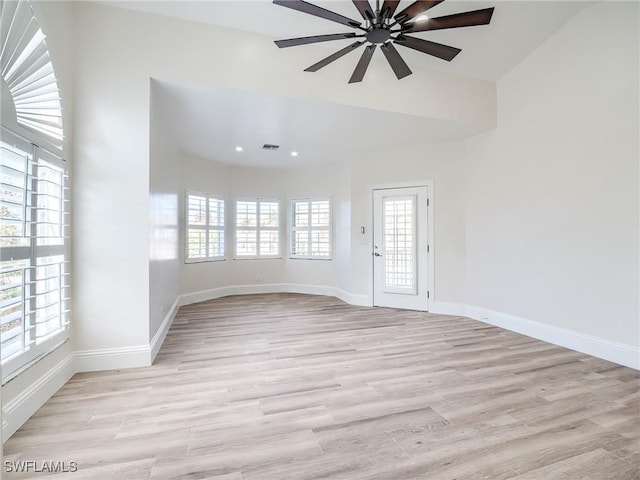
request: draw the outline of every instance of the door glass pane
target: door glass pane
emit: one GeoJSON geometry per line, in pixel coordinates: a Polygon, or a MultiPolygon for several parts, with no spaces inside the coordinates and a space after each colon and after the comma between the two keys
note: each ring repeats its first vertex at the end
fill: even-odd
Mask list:
{"type": "Polygon", "coordinates": [[[415,196],[407,197],[387,197],[383,199],[383,240],[384,280],[385,290],[392,291],[403,291],[407,293],[415,293],[416,289],[415,227],[415,196]]]}

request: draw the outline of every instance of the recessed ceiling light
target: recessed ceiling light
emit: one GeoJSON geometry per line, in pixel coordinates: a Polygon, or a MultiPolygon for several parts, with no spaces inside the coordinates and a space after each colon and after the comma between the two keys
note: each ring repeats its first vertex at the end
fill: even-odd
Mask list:
{"type": "Polygon", "coordinates": [[[424,14],[422,14],[418,16],[414,19],[414,22],[421,22],[425,21],[429,19],[428,15],[424,14]]]}
{"type": "Polygon", "coordinates": [[[298,152],[294,151],[292,151],[291,154],[292,157],[296,157],[298,156],[298,152]]]}
{"type": "Polygon", "coordinates": [[[242,152],[243,150],[244,149],[240,146],[236,146],[235,149],[236,152],[242,152]]]}

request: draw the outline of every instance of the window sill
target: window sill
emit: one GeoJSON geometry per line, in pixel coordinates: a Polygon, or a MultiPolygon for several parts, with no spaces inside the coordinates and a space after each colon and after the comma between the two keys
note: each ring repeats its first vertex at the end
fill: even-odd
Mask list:
{"type": "Polygon", "coordinates": [[[250,256],[244,256],[240,257],[234,257],[233,260],[280,260],[284,258],[281,256],[262,256],[258,257],[250,256]]]}
{"type": "Polygon", "coordinates": [[[227,260],[226,256],[223,258],[214,258],[191,260],[185,260],[184,263],[187,264],[198,264],[203,263],[222,262],[227,260]]]}
{"type": "Polygon", "coordinates": [[[288,259],[293,260],[301,260],[322,261],[331,261],[334,259],[331,257],[309,257],[293,256],[289,256],[288,259]]]}

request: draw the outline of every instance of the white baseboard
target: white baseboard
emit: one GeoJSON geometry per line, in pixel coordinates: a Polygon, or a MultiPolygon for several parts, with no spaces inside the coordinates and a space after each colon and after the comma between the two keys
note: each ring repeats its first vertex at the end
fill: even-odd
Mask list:
{"type": "Polygon", "coordinates": [[[77,372],[86,372],[128,368],[142,367],[151,365],[151,349],[150,345],[141,345],[137,346],[75,351],[75,364],[77,372]]]}
{"type": "Polygon", "coordinates": [[[621,343],[575,331],[558,327],[500,312],[474,306],[467,306],[466,309],[468,317],[557,345],[600,358],[635,369],[640,371],[640,349],[631,345],[621,343]]]}
{"type": "Polygon", "coordinates": [[[340,299],[345,302],[353,305],[366,306],[371,306],[370,298],[366,295],[353,294],[344,290],[334,287],[318,285],[295,284],[285,283],[279,283],[277,284],[262,284],[246,285],[226,286],[180,295],[178,299],[179,306],[182,306],[232,295],[260,294],[269,293],[298,293],[315,295],[332,296],[340,299]]]}
{"type": "Polygon", "coordinates": [[[372,299],[368,295],[364,294],[354,294],[341,289],[336,289],[337,291],[334,296],[351,305],[358,306],[363,306],[372,307],[373,305],[372,299]]]}
{"type": "MultiPolygon", "coordinates": [[[[478,307],[458,303],[434,301],[429,312],[446,315],[464,316],[557,345],[610,361],[621,365],[640,370],[640,349],[633,346],[534,321],[508,314],[478,307]]],[[[286,292],[333,296],[353,305],[364,306],[372,306],[369,295],[352,294],[336,287],[293,284],[259,284],[221,287],[179,296],[179,305],[186,305],[231,295],[286,292]]]]}
{"type": "Polygon", "coordinates": [[[164,319],[160,327],[153,337],[150,343],[150,363],[152,364],[155,359],[160,348],[172,324],[179,307],[179,298],[176,298],[164,319]]]}
{"type": "Polygon", "coordinates": [[[435,301],[431,304],[429,312],[431,313],[445,315],[460,316],[467,316],[467,307],[462,304],[446,302],[435,301]]]}
{"type": "Polygon", "coordinates": [[[31,384],[17,396],[6,403],[3,408],[2,437],[3,441],[9,438],[16,431],[54,394],[76,373],[74,361],[74,354],[72,353],[66,357],[51,368],[39,378],[31,384]]]}
{"type": "MultiPolygon", "coordinates": [[[[84,372],[149,366],[160,348],[179,306],[186,305],[230,295],[286,292],[334,296],[352,305],[371,306],[370,296],[350,293],[335,287],[293,284],[260,284],[258,285],[228,286],[181,295],[175,301],[149,345],[78,351],[70,354],[51,368],[16,397],[8,401],[3,409],[2,438],[6,440],[60,388],[77,372],[84,372]]],[[[432,303],[431,313],[469,317],[473,319],[632,368],[640,370],[640,349],[631,345],[620,343],[574,331],[553,326],[484,308],[455,303],[438,301],[432,303]]]]}
{"type": "Polygon", "coordinates": [[[440,314],[464,316],[553,344],[610,361],[617,364],[640,370],[640,349],[631,345],[621,343],[575,331],[484,308],[455,303],[439,302],[434,302],[431,312],[440,314]]]}

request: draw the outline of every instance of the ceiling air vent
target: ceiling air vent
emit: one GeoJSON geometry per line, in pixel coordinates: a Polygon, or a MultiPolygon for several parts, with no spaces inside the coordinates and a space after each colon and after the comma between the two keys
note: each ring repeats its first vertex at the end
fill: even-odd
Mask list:
{"type": "Polygon", "coordinates": [[[263,147],[263,149],[268,150],[275,150],[279,149],[280,146],[279,145],[269,144],[264,144],[263,147]]]}

